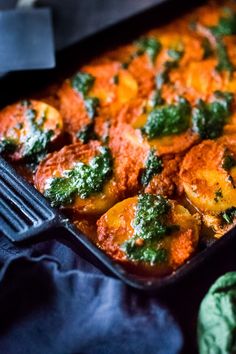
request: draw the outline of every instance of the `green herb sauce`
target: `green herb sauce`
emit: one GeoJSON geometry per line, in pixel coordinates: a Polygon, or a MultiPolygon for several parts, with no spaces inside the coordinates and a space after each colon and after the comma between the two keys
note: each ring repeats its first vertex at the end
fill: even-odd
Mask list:
{"type": "Polygon", "coordinates": [[[236,34],[236,13],[231,9],[226,7],[222,9],[222,16],[219,20],[218,24],[215,26],[210,27],[211,32],[215,35],[218,36],[225,36],[232,35],[236,34]]]}
{"type": "Polygon", "coordinates": [[[139,50],[139,54],[147,53],[148,57],[149,57],[152,64],[154,64],[157,56],[162,48],[161,42],[156,39],[157,38],[149,37],[144,37],[142,38],[141,38],[135,43],[137,46],[139,50]]]}
{"type": "Polygon", "coordinates": [[[223,197],[223,196],[221,188],[220,188],[215,192],[215,196],[214,200],[217,204],[223,197]]]}
{"type": "Polygon", "coordinates": [[[168,54],[171,60],[167,60],[164,64],[164,66],[163,70],[159,73],[157,74],[156,79],[156,88],[159,90],[161,90],[163,85],[170,82],[170,80],[169,76],[171,71],[179,66],[179,62],[183,56],[184,54],[184,50],[182,49],[169,49],[168,52],[168,54]]]}
{"type": "Polygon", "coordinates": [[[45,113],[37,122],[36,118],[37,112],[33,109],[28,109],[26,112],[26,119],[28,120],[30,127],[29,133],[28,133],[24,142],[22,154],[24,159],[29,163],[33,164],[32,166],[39,163],[44,156],[46,155],[47,151],[48,145],[54,133],[52,130],[44,131],[43,126],[47,118],[45,113]]]}
{"type": "Polygon", "coordinates": [[[223,160],[222,167],[227,171],[228,171],[232,168],[236,166],[236,159],[231,155],[226,155],[223,160]]]}
{"type": "Polygon", "coordinates": [[[147,121],[145,125],[142,129],[143,134],[145,134],[149,139],[153,139],[159,137],[177,134],[181,133],[185,131],[189,128],[191,115],[191,107],[188,101],[181,97],[178,103],[155,108],[149,115],[147,121]]]}
{"type": "Polygon", "coordinates": [[[227,118],[231,115],[231,106],[233,98],[233,94],[228,92],[224,92],[216,91],[215,94],[215,101],[211,103],[205,103],[203,100],[199,100],[198,103],[193,112],[193,131],[199,134],[202,139],[214,139],[222,135],[224,126],[227,122],[227,118]]]}
{"type": "Polygon", "coordinates": [[[83,72],[78,72],[77,74],[72,77],[71,83],[72,87],[84,97],[88,95],[89,91],[92,87],[94,83],[95,79],[93,76],[87,73],[83,72]]]}
{"type": "Polygon", "coordinates": [[[75,200],[76,196],[78,196],[83,199],[87,198],[91,195],[98,192],[102,191],[105,182],[112,172],[112,158],[109,149],[105,147],[100,147],[100,154],[96,156],[92,159],[88,165],[81,162],[76,163],[75,167],[71,170],[65,172],[63,177],[55,178],[51,180],[48,186],[45,191],[45,196],[50,199],[53,206],[58,206],[71,204],[75,200]]]}
{"type": "Polygon", "coordinates": [[[227,49],[222,39],[218,38],[216,40],[216,54],[218,59],[218,63],[216,67],[216,70],[220,72],[224,71],[228,71],[231,75],[235,68],[228,55],[227,49]]]}
{"type": "Polygon", "coordinates": [[[229,208],[223,212],[222,212],[220,216],[221,216],[223,222],[228,224],[232,224],[234,220],[234,219],[236,216],[236,207],[232,207],[230,208],[229,208]]]}
{"type": "Polygon", "coordinates": [[[17,148],[17,143],[14,139],[10,138],[2,138],[0,141],[0,153],[5,154],[11,154],[15,152],[17,148]]]}
{"type": "Polygon", "coordinates": [[[161,173],[163,169],[163,165],[162,160],[158,155],[157,157],[155,150],[153,149],[151,149],[148,156],[146,163],[146,167],[144,171],[141,176],[141,182],[143,186],[147,186],[153,177],[157,174],[161,173]]]}
{"type": "Polygon", "coordinates": [[[93,85],[95,81],[95,78],[91,75],[87,73],[82,72],[78,72],[71,80],[71,86],[78,92],[82,95],[84,102],[86,110],[90,119],[94,119],[97,114],[97,110],[99,106],[99,99],[96,97],[88,97],[88,94],[93,85]]]}
{"type": "Polygon", "coordinates": [[[223,8],[223,14],[218,23],[217,26],[213,26],[209,28],[215,38],[216,44],[216,55],[218,59],[218,63],[216,67],[216,70],[220,72],[224,71],[228,71],[231,75],[235,68],[233,64],[230,60],[225,44],[222,37],[224,36],[236,34],[236,13],[231,10],[233,9],[227,8],[223,8]]]}
{"type": "Polygon", "coordinates": [[[97,138],[97,137],[94,131],[94,122],[91,122],[83,127],[78,131],[76,135],[77,139],[81,141],[84,144],[88,143],[91,140],[96,140],[97,138]]]}
{"type": "Polygon", "coordinates": [[[173,232],[179,229],[179,225],[167,225],[167,217],[171,207],[167,199],[160,195],[142,194],[138,196],[138,203],[136,209],[135,218],[133,222],[134,232],[134,236],[130,239],[122,244],[121,248],[126,254],[129,259],[133,260],[146,262],[152,265],[165,262],[168,260],[168,251],[162,247],[160,245],[159,241],[173,232]]]}

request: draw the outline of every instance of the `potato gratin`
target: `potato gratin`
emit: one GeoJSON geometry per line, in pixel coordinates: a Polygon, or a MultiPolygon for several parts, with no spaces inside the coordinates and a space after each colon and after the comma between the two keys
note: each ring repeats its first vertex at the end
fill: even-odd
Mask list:
{"type": "Polygon", "coordinates": [[[220,237],[236,224],[236,4],[230,1],[212,1],[176,21],[148,32],[133,42],[106,53],[80,68],[74,75],[63,82],[59,89],[52,89],[50,95],[36,99],[32,97],[6,107],[0,113],[0,152],[55,206],[59,207],[68,215],[78,228],[111,257],[129,268],[132,272],[161,276],[170,273],[186,262],[197,250],[199,246],[220,237]]]}

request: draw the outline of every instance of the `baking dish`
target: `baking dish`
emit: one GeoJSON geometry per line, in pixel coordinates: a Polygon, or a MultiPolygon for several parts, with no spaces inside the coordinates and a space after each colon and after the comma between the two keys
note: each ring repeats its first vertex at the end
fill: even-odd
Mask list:
{"type": "MultiPolygon", "coordinates": [[[[111,48],[111,40],[113,46],[119,44],[122,39],[120,35],[121,32],[126,33],[127,27],[129,30],[129,35],[130,39],[142,32],[150,26],[158,24],[171,18],[172,15],[179,11],[181,13],[191,6],[194,6],[194,1],[187,4],[182,3],[181,7],[177,1],[169,1],[164,4],[160,5],[155,8],[116,26],[109,30],[109,36],[108,32],[104,31],[65,51],[58,54],[59,64],[56,70],[48,73],[38,73],[34,75],[31,72],[24,76],[24,86],[22,82],[23,75],[19,74],[10,76],[3,79],[1,83],[3,92],[9,90],[9,94],[0,102],[4,106],[9,102],[14,101],[23,97],[29,93],[36,91],[42,86],[71,74],[73,71],[73,58],[78,56],[74,53],[82,53],[81,58],[81,64],[92,56],[97,55],[106,48],[111,48]],[[175,10],[178,3],[178,11],[175,10]],[[70,68],[68,69],[68,62],[70,68]]],[[[209,257],[210,252],[213,254],[220,246],[221,242],[230,238],[233,232],[233,229],[221,240],[207,249],[202,250],[183,266],[169,276],[160,279],[152,278],[145,278],[131,274],[109,258],[95,246],[72,225],[68,222],[63,224],[67,231],[66,233],[60,232],[67,240],[79,242],[104,265],[116,275],[132,286],[143,289],[156,289],[172,283],[176,281],[204,260],[207,252],[209,257]]],[[[49,207],[45,200],[45,206],[49,207]]],[[[75,65],[78,66],[78,60],[75,65]]],[[[59,218],[64,219],[61,215],[59,218]]],[[[34,192],[36,196],[38,192],[34,192]]]]}

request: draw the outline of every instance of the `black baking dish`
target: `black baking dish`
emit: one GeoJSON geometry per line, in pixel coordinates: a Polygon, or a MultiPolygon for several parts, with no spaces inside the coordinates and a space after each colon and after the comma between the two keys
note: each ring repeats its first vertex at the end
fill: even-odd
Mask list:
{"type": "MultiPolygon", "coordinates": [[[[156,26],[179,16],[194,6],[199,5],[200,1],[196,0],[189,1],[181,0],[170,0],[168,1],[163,1],[158,5],[148,10],[105,30],[94,35],[67,49],[57,53],[57,65],[56,69],[46,71],[30,72],[23,72],[8,74],[0,80],[0,106],[2,107],[10,103],[36,92],[45,86],[51,83],[56,82],[72,74],[76,69],[90,58],[98,55],[106,49],[111,49],[125,41],[131,40],[153,26],[156,26]]],[[[37,233],[29,235],[22,240],[12,239],[12,241],[20,242],[33,242],[53,237],[60,239],[88,259],[105,271],[111,273],[122,280],[129,285],[138,289],[151,291],[160,289],[175,283],[193,270],[198,268],[201,264],[219,251],[223,245],[227,244],[234,238],[235,230],[234,228],[219,240],[208,247],[204,247],[185,264],[170,275],[161,278],[145,277],[141,277],[130,273],[119,264],[111,259],[85,236],[79,232],[77,228],[58,212],[51,208],[49,204],[44,197],[25,181],[0,157],[0,181],[4,178],[9,187],[16,182],[10,176],[16,176],[19,182],[35,200],[35,204],[40,203],[52,216],[51,221],[47,224],[45,228],[39,229],[37,233]]],[[[9,199],[9,205],[11,205],[11,196],[4,196],[9,199]]],[[[2,197],[0,184],[0,199],[2,197]]],[[[1,219],[1,204],[0,206],[0,221],[1,219]]],[[[3,229],[0,222],[0,230],[3,229]]]]}

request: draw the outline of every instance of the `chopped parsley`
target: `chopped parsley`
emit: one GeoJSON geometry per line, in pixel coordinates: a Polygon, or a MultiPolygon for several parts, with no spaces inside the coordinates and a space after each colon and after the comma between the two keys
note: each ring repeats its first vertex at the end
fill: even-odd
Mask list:
{"type": "Polygon", "coordinates": [[[163,169],[163,165],[162,160],[158,155],[157,157],[155,150],[153,149],[151,149],[148,155],[148,157],[146,163],[146,167],[141,176],[141,182],[143,186],[147,186],[153,177],[157,174],[161,173],[163,169]]]}
{"type": "Polygon", "coordinates": [[[230,208],[229,208],[222,213],[221,214],[222,221],[228,224],[232,224],[234,220],[234,219],[236,216],[236,207],[232,207],[230,208]]]}
{"type": "Polygon", "coordinates": [[[45,195],[51,202],[53,206],[58,206],[71,204],[75,199],[77,195],[82,199],[88,198],[92,194],[102,191],[105,182],[112,172],[112,158],[109,149],[105,147],[100,147],[100,154],[96,156],[90,161],[88,165],[81,162],[77,162],[72,170],[66,171],[63,177],[53,178],[50,182],[48,186],[45,191],[45,195]]]}
{"type": "Polygon", "coordinates": [[[137,45],[140,54],[147,53],[148,56],[152,64],[153,63],[154,65],[157,56],[159,53],[162,47],[160,41],[153,37],[141,37],[135,44],[137,45]]]}
{"type": "Polygon", "coordinates": [[[134,236],[130,239],[122,244],[121,248],[129,259],[136,261],[141,261],[146,262],[152,265],[165,262],[168,260],[168,251],[160,245],[159,241],[173,232],[179,230],[179,226],[167,224],[167,217],[171,207],[167,199],[160,195],[142,194],[138,198],[138,203],[136,209],[135,218],[133,222],[134,232],[134,236]]]}
{"type": "Polygon", "coordinates": [[[233,94],[228,92],[224,92],[216,91],[214,95],[216,100],[211,103],[206,103],[202,100],[198,101],[197,105],[193,111],[193,131],[199,134],[202,139],[214,139],[222,135],[224,126],[226,124],[227,120],[231,114],[231,106],[233,98],[233,94]]]}
{"type": "Polygon", "coordinates": [[[145,125],[142,129],[143,134],[145,134],[149,139],[153,139],[157,137],[172,135],[181,133],[185,131],[189,128],[191,115],[191,107],[188,101],[180,96],[178,104],[166,105],[159,107],[154,108],[149,115],[147,121],[145,125]]]}

